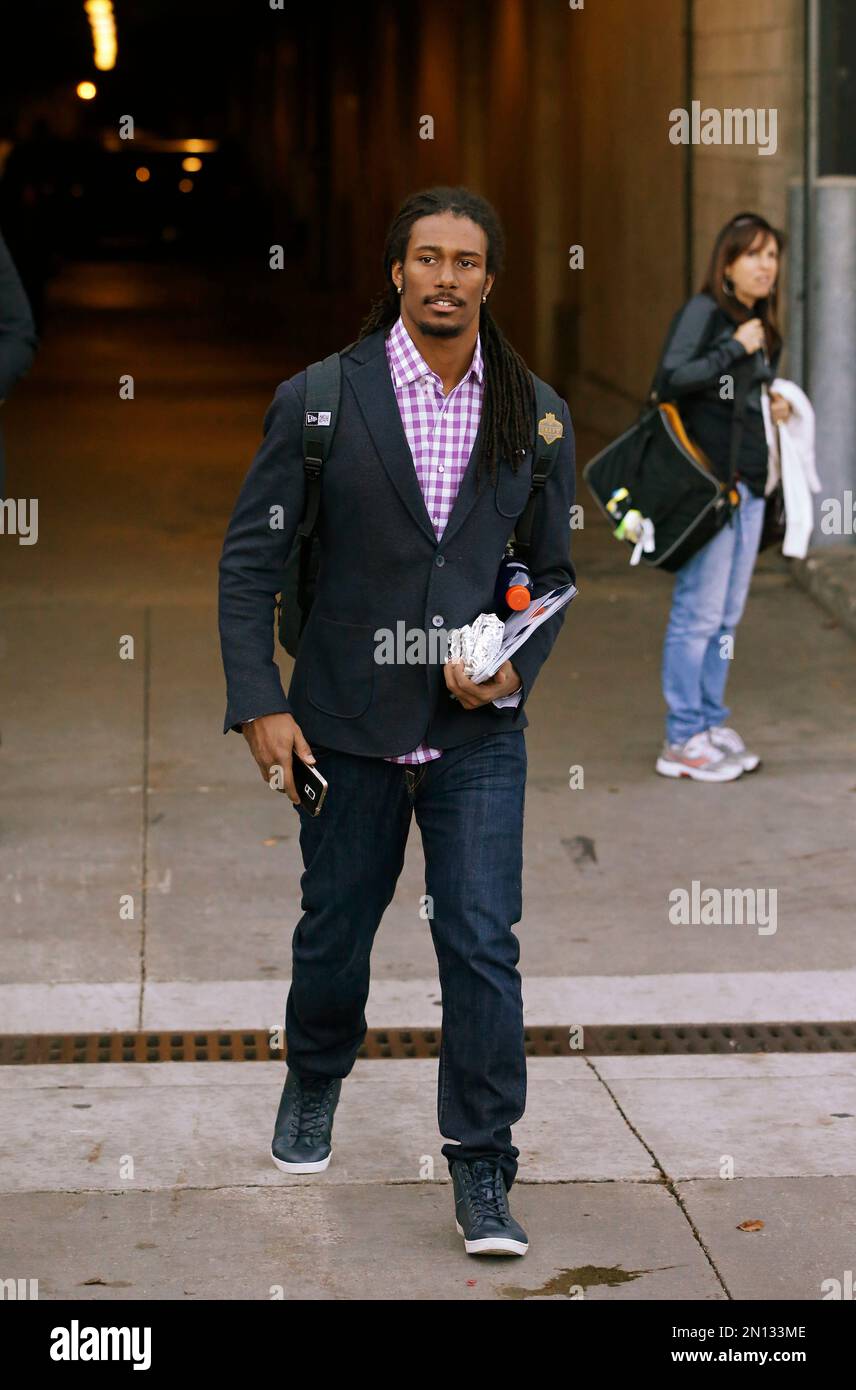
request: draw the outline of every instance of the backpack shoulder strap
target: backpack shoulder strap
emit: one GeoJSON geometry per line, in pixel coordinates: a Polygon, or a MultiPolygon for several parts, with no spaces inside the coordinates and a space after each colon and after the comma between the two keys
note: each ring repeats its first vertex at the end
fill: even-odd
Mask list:
{"type": "Polygon", "coordinates": [[[304,469],[306,480],[306,503],[298,534],[302,537],[310,537],[316,528],[320,503],[320,482],[323,465],[330,453],[338,417],[341,391],[341,368],[340,355],[338,352],[308,366],[306,376],[303,434],[304,469]]]}
{"type": "Polygon", "coordinates": [[[553,388],[533,375],[535,394],[535,426],[531,491],[525,507],[515,526],[515,549],[522,553],[520,557],[525,560],[531,546],[532,532],[538,496],[543,488],[556,460],[559,442],[564,432],[561,422],[562,401],[553,388]]]}
{"type": "Polygon", "coordinates": [[[301,615],[301,632],[311,603],[309,593],[312,541],[317,526],[320,507],[322,468],[330,453],[339,413],[341,390],[341,363],[338,351],[307,367],[303,430],[303,446],[306,493],[303,516],[298,527],[299,548],[297,602],[301,615]]]}

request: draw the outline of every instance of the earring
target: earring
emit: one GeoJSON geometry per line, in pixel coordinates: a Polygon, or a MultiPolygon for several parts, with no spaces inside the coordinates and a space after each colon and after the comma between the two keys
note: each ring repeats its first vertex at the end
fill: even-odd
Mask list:
{"type": "Polygon", "coordinates": [[[723,275],[722,284],[723,292],[727,295],[733,297],[734,291],[734,285],[732,280],[727,275],[723,275]]]}
{"type": "Polygon", "coordinates": [[[482,300],[481,301],[483,304],[487,302],[487,296],[482,296],[482,300]]]}
{"type": "Polygon", "coordinates": [[[397,289],[398,294],[401,295],[403,291],[401,286],[398,286],[397,289]]]}

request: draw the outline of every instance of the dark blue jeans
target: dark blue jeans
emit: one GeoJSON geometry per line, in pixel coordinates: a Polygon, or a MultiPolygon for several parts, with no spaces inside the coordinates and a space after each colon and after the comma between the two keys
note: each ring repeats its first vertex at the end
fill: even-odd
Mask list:
{"type": "Polygon", "coordinates": [[[424,848],[428,918],[439,967],[443,1011],[438,1083],[439,1132],[450,1141],[441,1148],[448,1162],[486,1156],[500,1159],[507,1188],[516,1178],[519,1150],[511,1143],[511,1127],[525,1110],[526,1069],[518,940],[512,928],[522,915],[523,822],[527,756],[523,729],[481,736],[423,765],[407,766],[312,745],[318,768],[330,784],[324,806],[316,818],[297,806],[304,870],[301,880],[303,914],[293,934],[292,982],[286,1006],[287,1062],[297,1071],[342,1078],[351,1071],[365,1034],[372,943],[382,916],[392,898],[403,865],[411,815],[415,812],[424,848]]]}

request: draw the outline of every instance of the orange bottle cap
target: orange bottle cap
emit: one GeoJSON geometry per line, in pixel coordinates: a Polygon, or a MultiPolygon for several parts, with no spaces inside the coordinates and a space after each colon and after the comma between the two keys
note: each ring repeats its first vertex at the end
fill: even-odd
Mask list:
{"type": "Polygon", "coordinates": [[[525,609],[530,605],[531,597],[529,589],[522,585],[513,585],[506,592],[506,601],[511,610],[520,611],[525,609]]]}

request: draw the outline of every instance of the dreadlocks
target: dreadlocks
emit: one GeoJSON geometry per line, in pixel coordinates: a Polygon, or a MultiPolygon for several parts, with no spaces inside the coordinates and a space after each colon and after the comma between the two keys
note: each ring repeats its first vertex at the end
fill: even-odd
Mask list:
{"type": "MultiPolygon", "coordinates": [[[[514,471],[518,469],[521,456],[533,444],[534,386],[526,365],[504,336],[485,305],[481,304],[479,329],[485,372],[484,415],[481,452],[477,463],[477,481],[481,479],[483,461],[488,459],[492,483],[496,481],[496,459],[504,455],[511,459],[514,471]]],[[[390,269],[394,261],[405,261],[412,226],[419,218],[445,212],[468,218],[484,230],[487,241],[487,273],[501,272],[504,258],[504,236],[498,215],[487,200],[465,188],[440,186],[411,195],[400,207],[388,231],[384,248],[383,262],[386,285],[384,292],[376,298],[361,328],[358,341],[379,329],[390,329],[400,315],[399,297],[390,269]]]]}

